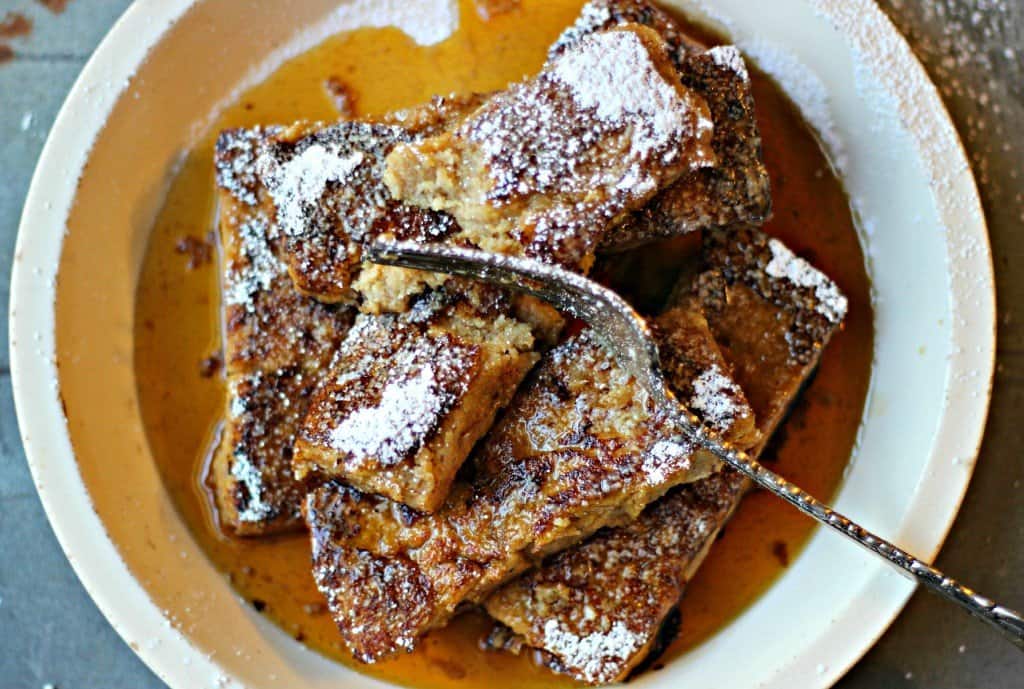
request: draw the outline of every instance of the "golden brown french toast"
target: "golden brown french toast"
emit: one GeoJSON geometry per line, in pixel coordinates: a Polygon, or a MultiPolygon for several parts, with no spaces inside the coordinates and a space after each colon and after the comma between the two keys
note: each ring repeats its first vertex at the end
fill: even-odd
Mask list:
{"type": "MultiPolygon", "coordinates": [[[[466,477],[456,482],[443,506],[433,514],[421,514],[381,497],[368,496],[338,482],[327,483],[310,494],[305,513],[312,534],[314,575],[347,644],[358,659],[369,663],[403,649],[410,650],[423,633],[445,623],[465,603],[479,603],[497,586],[602,528],[631,522],[650,503],[675,485],[704,477],[716,468],[714,460],[684,443],[652,410],[644,393],[586,330],[547,353],[466,466],[466,477]]],[[[702,365],[709,377],[677,381],[680,398],[721,417],[734,417],[737,427],[753,433],[753,421],[739,391],[721,368],[702,365]]],[[[667,350],[679,348],[679,355],[668,357],[680,370],[716,352],[705,320],[697,313],[678,320],[679,329],[664,341],[667,350]]]]}
{"type": "MultiPolygon", "coordinates": [[[[228,380],[234,410],[246,405],[247,415],[229,420],[222,459],[214,464],[214,478],[226,506],[232,501],[225,491],[233,490],[239,505],[246,494],[254,505],[280,487],[274,507],[223,508],[227,522],[240,531],[250,530],[243,523],[259,521],[255,514],[289,513],[288,526],[293,526],[305,490],[315,481],[336,475],[369,492],[378,492],[423,510],[434,510],[442,501],[458,468],[536,360],[532,329],[543,345],[556,338],[562,319],[549,307],[521,297],[507,298],[488,288],[456,282],[449,288],[435,286],[449,281],[446,277],[372,266],[360,276],[359,245],[368,235],[357,237],[335,231],[340,217],[351,223],[362,212],[376,213],[369,232],[386,232],[401,239],[431,237],[447,217],[388,199],[374,211],[375,190],[386,195],[372,166],[324,193],[313,207],[291,207],[283,201],[280,177],[296,173],[283,150],[286,142],[299,141],[305,155],[366,158],[376,146],[388,147],[391,134],[414,136],[446,126],[475,99],[436,99],[428,105],[387,115],[378,123],[349,122],[327,127],[299,123],[289,128],[225,133],[217,165],[225,196],[223,228],[229,266],[235,233],[252,245],[250,262],[236,270],[261,290],[259,319],[239,320],[229,306],[248,297],[247,286],[229,270],[224,288],[229,356],[237,347],[251,347],[234,329],[248,332],[261,322],[264,334],[251,358],[261,379],[228,380]],[[366,417],[379,401],[371,397],[408,382],[396,363],[403,355],[421,359],[431,349],[431,364],[442,363],[437,352],[447,346],[458,353],[436,393],[445,400],[429,423],[402,427],[407,436],[402,457],[390,457],[354,442],[349,416],[366,417]],[[327,322],[317,331],[322,314],[345,313],[346,325],[352,317],[344,307],[319,304],[286,283],[285,261],[292,259],[290,272],[295,279],[296,246],[318,253],[335,240],[348,242],[343,248],[348,268],[311,253],[303,260],[332,272],[324,284],[336,285],[339,271],[346,270],[366,287],[360,295],[361,307],[408,309],[412,299],[418,305],[400,318],[366,317],[347,340],[327,322]],[[300,343],[285,339],[311,331],[328,339],[318,351],[317,375],[285,375],[305,354],[300,343]],[[305,242],[280,223],[321,228],[328,240],[305,242]],[[292,443],[312,396],[316,400],[294,457],[292,443]],[[259,458],[236,450],[244,441],[259,445],[259,458]],[[278,389],[279,402],[260,397],[263,385],[278,389]],[[289,463],[299,478],[290,478],[289,463]],[[235,460],[225,459],[235,447],[235,460]]],[[[300,173],[290,184],[300,191],[309,180],[300,173]]],[[[428,373],[419,362],[416,376],[428,373]]]]}
{"type": "Polygon", "coordinates": [[[702,47],[687,36],[681,29],[677,21],[663,10],[646,0],[591,0],[582,7],[580,14],[571,26],[565,29],[550,47],[548,54],[549,59],[559,56],[588,36],[627,24],[634,24],[647,27],[658,33],[667,44],[670,57],[678,64],[689,54],[702,51],[702,47]]]}
{"type": "Polygon", "coordinates": [[[408,206],[393,199],[382,182],[384,158],[400,142],[411,142],[444,130],[480,105],[483,95],[436,97],[430,103],[370,120],[345,121],[332,124],[304,122],[276,130],[250,163],[270,199],[283,236],[283,254],[297,289],[327,303],[340,302],[357,304],[366,312],[402,311],[409,297],[427,286],[437,286],[445,280],[439,276],[393,268],[373,268],[361,279],[361,249],[364,243],[385,232],[399,239],[430,241],[450,236],[458,228],[449,216],[408,206]]]}
{"type": "Polygon", "coordinates": [[[409,313],[359,316],[334,359],[332,372],[315,396],[297,440],[294,461],[296,476],[338,477],[354,489],[381,495],[421,511],[433,512],[443,504],[456,473],[474,445],[490,427],[498,410],[506,405],[538,357],[530,327],[514,317],[511,300],[494,288],[454,281],[416,302],[409,313]]]}
{"type": "Polygon", "coordinates": [[[216,147],[216,178],[218,189],[224,352],[227,387],[227,406],[221,441],[213,459],[211,472],[221,524],[238,535],[259,535],[302,527],[299,507],[308,487],[291,476],[291,455],[294,436],[304,416],[309,395],[327,371],[334,352],[346,334],[354,314],[345,307],[322,304],[295,291],[283,259],[283,236],[274,219],[265,190],[253,170],[254,161],[278,130],[257,128],[222,132],[216,147]]]}
{"type": "Polygon", "coordinates": [[[604,251],[619,250],[658,239],[699,230],[735,226],[743,224],[758,225],[769,218],[771,210],[770,180],[762,159],[761,139],[756,120],[750,77],[740,52],[734,46],[720,46],[707,50],[687,38],[676,21],[662,10],[644,0],[593,0],[585,5],[577,21],[559,37],[549,52],[550,59],[556,59],[587,36],[629,23],[644,25],[658,32],[666,42],[683,84],[706,100],[714,127],[712,146],[716,163],[689,173],[656,195],[651,201],[608,234],[601,247],[604,251]]]}
{"type": "Polygon", "coordinates": [[[524,255],[586,271],[608,231],[682,175],[715,163],[711,148],[712,122],[704,100],[682,85],[664,40],[653,29],[628,23],[612,30],[585,36],[554,59],[536,76],[493,96],[456,127],[437,136],[395,146],[387,159],[385,182],[394,197],[421,207],[451,213],[460,225],[456,237],[491,252],[524,255]]]}
{"type": "MultiPolygon", "coordinates": [[[[663,632],[663,625],[721,529],[751,485],[747,479],[729,468],[703,480],[677,488],[645,510],[634,523],[604,531],[579,546],[563,552],[494,593],[484,605],[499,624],[488,638],[490,646],[521,653],[524,648],[536,649],[547,667],[586,683],[601,684],[624,680],[648,655],[663,632]]],[[[764,441],[772,434],[815,367],[822,350],[845,314],[845,303],[832,281],[790,253],[781,243],[758,232],[709,234],[704,244],[703,271],[690,286],[685,301],[699,300],[730,369],[748,398],[764,441]],[[810,283],[826,297],[812,299],[807,293],[810,283]]],[[[731,439],[733,428],[705,411],[702,418],[731,439]]],[[[757,453],[765,446],[762,440],[753,451],[757,453]]]]}

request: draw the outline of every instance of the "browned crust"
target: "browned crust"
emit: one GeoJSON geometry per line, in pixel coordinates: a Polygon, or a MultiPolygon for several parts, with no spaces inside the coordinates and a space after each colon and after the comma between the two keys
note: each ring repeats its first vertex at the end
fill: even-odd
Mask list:
{"type": "Polygon", "coordinates": [[[660,35],[667,45],[671,56],[677,63],[691,53],[700,51],[701,47],[689,39],[670,15],[645,0],[592,0],[583,7],[577,20],[559,36],[549,49],[549,59],[557,58],[587,36],[626,24],[635,24],[651,28],[660,35]]]}
{"type": "MultiPolygon", "coordinates": [[[[524,647],[539,649],[542,662],[555,671],[594,685],[624,680],[648,655],[666,619],[719,532],[749,487],[748,480],[728,468],[715,476],[678,488],[651,506],[632,524],[603,531],[585,543],[550,558],[545,564],[495,592],[484,604],[500,626],[488,639],[493,647],[520,653],[524,647]]],[[[763,439],[771,435],[815,366],[822,349],[839,324],[832,325],[815,348],[813,360],[799,360],[791,355],[788,339],[795,320],[792,302],[799,287],[785,283],[776,285],[769,300],[741,284],[724,287],[724,297],[700,291],[715,338],[755,412],[763,439]]],[[[698,289],[718,274],[719,264],[704,265],[712,270],[699,276],[692,285],[698,289]]],[[[741,241],[762,245],[763,235],[743,235],[741,241]]],[[[741,245],[736,252],[747,253],[741,245]]]]}
{"type": "Polygon", "coordinates": [[[715,166],[695,171],[665,190],[610,234],[603,248],[626,248],[655,240],[705,229],[728,228],[749,224],[760,225],[771,217],[770,179],[763,161],[760,132],[757,126],[751,84],[744,66],[740,72],[725,63],[730,52],[742,60],[735,48],[727,46],[687,57],[679,69],[683,83],[704,97],[711,111],[715,129],[712,145],[718,162],[715,166]]]}
{"type": "MultiPolygon", "coordinates": [[[[314,575],[354,656],[368,663],[414,645],[420,634],[445,623],[465,602],[479,602],[496,587],[548,555],[581,540],[603,527],[631,522],[647,504],[678,483],[705,477],[714,466],[709,457],[671,443],[672,435],[650,411],[644,396],[586,331],[548,353],[474,455],[469,477],[455,484],[445,504],[434,514],[413,513],[383,498],[367,496],[331,483],[313,492],[307,502],[307,519],[313,533],[314,575]],[[390,571],[401,572],[401,589],[380,578],[390,571]],[[375,592],[372,598],[358,595],[362,587],[375,592]],[[409,615],[382,612],[409,609],[409,615]]],[[[688,322],[690,335],[678,338],[697,363],[714,351],[705,322],[697,317],[688,322]]],[[[741,393],[733,392],[729,402],[745,406],[741,393]]],[[[678,392],[689,399],[685,385],[678,392]]]]}
{"type": "Polygon", "coordinates": [[[589,684],[606,684],[624,680],[648,656],[669,613],[674,609],[695,567],[747,489],[747,481],[729,469],[697,482],[677,488],[647,508],[635,522],[601,532],[585,543],[565,551],[495,592],[485,603],[486,610],[498,623],[487,640],[488,649],[520,653],[526,648],[537,650],[540,661],[552,670],[589,684]]]}
{"type": "MultiPolygon", "coordinates": [[[[347,307],[318,302],[300,293],[292,282],[301,256],[318,265],[339,246],[332,235],[307,244],[282,232],[267,184],[266,162],[313,141],[354,138],[361,134],[384,141],[396,131],[407,137],[434,133],[462,113],[477,106],[483,97],[473,96],[462,98],[437,98],[429,105],[386,116],[383,124],[348,123],[332,128],[312,123],[223,131],[216,144],[215,166],[218,189],[224,299],[225,359],[229,391],[221,443],[210,468],[222,525],[238,535],[259,535],[301,528],[300,505],[309,483],[291,477],[292,443],[312,394],[352,321],[352,314],[347,307]]],[[[385,207],[386,230],[401,238],[437,237],[451,221],[389,200],[385,207]]],[[[327,291],[340,283],[334,279],[315,286],[318,274],[298,277],[304,291],[336,301],[327,291]]],[[[333,272],[355,269],[351,259],[327,267],[333,272]]]]}
{"type": "Polygon", "coordinates": [[[422,511],[433,512],[442,505],[457,471],[478,439],[489,429],[498,410],[506,404],[537,359],[529,327],[511,317],[512,303],[493,289],[457,283],[440,290],[405,315],[361,316],[336,355],[331,375],[314,398],[296,445],[294,465],[298,477],[312,473],[339,478],[360,491],[382,495],[422,511]]]}
{"type": "Polygon", "coordinates": [[[215,158],[218,197],[225,369],[228,393],[221,441],[210,467],[221,525],[239,535],[259,535],[302,528],[299,508],[307,486],[293,478],[290,469],[293,439],[305,412],[305,402],[325,371],[335,350],[351,324],[352,314],[343,307],[322,304],[297,293],[283,266],[280,234],[272,218],[264,190],[251,172],[255,159],[277,129],[227,130],[218,139],[215,158]]]}
{"type": "Polygon", "coordinates": [[[750,79],[739,52],[731,45],[708,50],[689,40],[672,17],[645,0],[592,0],[583,9],[576,23],[561,35],[549,51],[550,58],[556,58],[588,35],[628,23],[644,25],[656,31],[665,39],[684,85],[703,97],[708,105],[714,125],[712,145],[717,164],[690,173],[662,191],[641,210],[633,214],[607,235],[600,248],[605,251],[619,250],[655,240],[698,230],[747,224],[757,225],[767,220],[771,213],[770,181],[763,159],[750,79]]]}
{"type": "Polygon", "coordinates": [[[712,269],[696,287],[709,318],[724,311],[732,293],[748,289],[780,308],[790,322],[785,334],[789,355],[799,363],[806,363],[816,359],[822,347],[845,316],[848,302],[834,283],[802,259],[793,255],[782,243],[757,230],[745,229],[733,232],[713,231],[705,234],[702,252],[704,262],[712,269]]]}
{"type": "MultiPolygon", "coordinates": [[[[454,129],[419,142],[398,145],[389,156],[385,181],[395,197],[425,208],[448,211],[461,223],[460,237],[481,248],[499,253],[525,255],[584,271],[592,265],[594,252],[608,231],[683,174],[711,163],[709,117],[704,101],[681,85],[663,39],[650,28],[632,24],[581,39],[550,63],[540,74],[497,94],[454,129]],[[663,84],[674,97],[663,97],[646,123],[634,121],[644,116],[628,102],[621,110],[632,115],[608,115],[579,96],[579,90],[602,88],[587,80],[588,62],[598,50],[608,52],[606,64],[633,60],[635,72],[652,83],[663,84]],[[678,131],[670,137],[658,137],[659,127],[679,117],[678,131]]],[[[608,103],[628,96],[610,91],[608,103]]]]}
{"type": "MultiPolygon", "coordinates": [[[[366,299],[355,283],[360,273],[361,248],[365,242],[385,231],[401,239],[436,240],[451,235],[457,228],[449,216],[405,206],[393,200],[381,181],[384,160],[397,143],[410,142],[442,131],[479,106],[486,96],[472,94],[465,96],[436,97],[425,105],[376,118],[333,123],[299,122],[287,127],[266,128],[261,146],[239,162],[239,176],[243,178],[248,200],[260,195],[269,198],[270,207],[275,210],[283,230],[282,254],[298,291],[326,302],[356,304],[366,299]],[[321,187],[297,200],[287,180],[291,166],[301,164],[300,157],[316,153],[337,166],[341,160],[359,158],[347,173],[328,179],[321,187]]],[[[380,310],[372,302],[368,310],[380,310]]]]}
{"type": "MultiPolygon", "coordinates": [[[[393,201],[381,181],[384,159],[397,143],[412,140],[413,136],[402,126],[356,121],[339,123],[310,132],[292,129],[297,135],[276,137],[260,162],[275,202],[277,215],[295,218],[294,222],[285,223],[284,255],[291,277],[300,291],[326,302],[357,303],[358,296],[352,285],[360,270],[361,245],[371,237],[377,221],[388,212],[404,216],[406,210],[393,201]],[[317,151],[332,160],[354,159],[359,161],[345,178],[328,180],[312,198],[289,193],[287,178],[290,168],[301,164],[300,159],[317,151]]],[[[408,227],[442,237],[454,227],[445,217],[432,216],[414,221],[400,220],[393,223],[398,227],[408,227]]]]}
{"type": "Polygon", "coordinates": [[[760,433],[742,388],[732,384],[732,367],[723,356],[718,343],[705,335],[711,331],[700,304],[695,298],[687,298],[667,309],[653,321],[652,328],[659,346],[660,364],[666,378],[678,399],[691,408],[697,416],[738,447],[750,448],[760,440],[760,433]],[[702,395],[720,404],[716,408],[702,409],[702,395]],[[709,396],[704,387],[708,382],[717,384],[709,396]]]}
{"type": "Polygon", "coordinates": [[[239,411],[236,415],[229,412],[211,468],[221,527],[239,536],[263,536],[302,528],[300,506],[311,484],[296,480],[291,471],[292,446],[303,416],[301,400],[307,399],[316,385],[295,369],[282,369],[277,371],[236,376],[229,384],[230,405],[239,411]]]}

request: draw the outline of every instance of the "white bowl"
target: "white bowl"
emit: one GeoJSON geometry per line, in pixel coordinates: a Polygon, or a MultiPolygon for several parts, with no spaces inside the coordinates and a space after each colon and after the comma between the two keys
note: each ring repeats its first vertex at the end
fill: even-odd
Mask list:
{"type": "MultiPolygon", "coordinates": [[[[422,42],[437,41],[450,31],[458,15],[447,0],[338,1],[142,0],[127,11],[87,65],[60,113],[37,168],[21,224],[12,285],[11,344],[15,394],[23,439],[39,493],[67,556],[103,613],[150,667],[173,687],[213,686],[294,687],[370,686],[379,684],[308,651],[239,601],[197,546],[169,500],[150,456],[139,415],[131,353],[135,285],[148,232],[175,164],[223,102],[286,58],[332,32],[364,23],[400,25],[422,42]],[[63,248],[72,244],[77,258],[59,265],[63,248]]],[[[967,485],[986,417],[994,350],[993,274],[985,225],[967,161],[937,94],[901,37],[870,0],[776,0],[766,12],[762,0],[679,0],[675,3],[717,22],[782,83],[816,126],[848,188],[861,224],[876,297],[876,359],[858,447],[837,506],[922,557],[933,556],[943,541],[967,485]]],[[[679,661],[638,681],[637,686],[826,687],[866,651],[901,609],[913,588],[882,564],[832,534],[818,532],[787,573],[733,623],[679,661]]]]}

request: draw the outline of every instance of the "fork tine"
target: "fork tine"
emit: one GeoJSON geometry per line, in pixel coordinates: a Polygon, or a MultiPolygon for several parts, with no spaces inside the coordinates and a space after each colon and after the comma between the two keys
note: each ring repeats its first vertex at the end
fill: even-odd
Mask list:
{"type": "Polygon", "coordinates": [[[634,376],[659,407],[666,403],[670,395],[660,373],[657,347],[645,320],[615,292],[589,279],[560,267],[531,259],[507,256],[466,248],[389,240],[377,240],[364,250],[365,259],[375,263],[456,275],[477,279],[535,296],[588,323],[610,349],[615,359],[634,376]]]}
{"type": "Polygon", "coordinates": [[[497,255],[470,249],[379,240],[365,250],[365,258],[376,263],[453,274],[478,279],[534,295],[588,322],[594,332],[608,345],[618,364],[631,373],[650,396],[656,408],[677,424],[682,435],[802,512],[874,553],[912,579],[995,627],[1020,649],[1024,651],[1024,616],[980,595],[922,561],[862,527],[725,442],[676,401],[660,374],[656,345],[644,320],[614,292],[584,277],[561,268],[534,260],[497,255]]]}

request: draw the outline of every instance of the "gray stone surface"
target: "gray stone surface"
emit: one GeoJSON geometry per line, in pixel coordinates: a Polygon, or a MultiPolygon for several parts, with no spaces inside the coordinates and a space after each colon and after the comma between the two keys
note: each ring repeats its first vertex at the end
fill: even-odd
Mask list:
{"type": "MultiPolygon", "coordinates": [[[[1024,252],[1018,229],[1024,224],[1024,180],[1018,174],[1024,137],[1024,106],[1020,61],[1023,55],[1024,4],[1019,0],[953,1],[883,0],[882,4],[913,43],[939,84],[966,141],[982,186],[995,253],[1000,305],[999,364],[991,419],[975,478],[938,565],[961,575],[981,590],[1024,608],[1024,498],[1024,462],[1018,461],[1024,440],[1024,277],[1020,273],[1024,252]]],[[[157,689],[162,686],[109,627],[79,584],[53,537],[35,494],[19,441],[11,398],[7,349],[0,346],[0,687],[36,689],[50,683],[61,689],[157,689]]],[[[22,10],[36,22],[30,37],[9,41],[18,57],[0,67],[0,261],[0,299],[8,303],[8,272],[23,198],[45,136],[71,84],[90,53],[127,5],[129,0],[73,0],[63,14],[53,14],[29,0],[0,0],[0,14],[22,10]]],[[[1024,657],[980,625],[925,594],[916,594],[901,617],[873,649],[838,685],[843,688],[1000,689],[1024,686],[1024,657]]],[[[7,319],[0,319],[0,338],[6,343],[7,319]]]]}
{"type": "MultiPolygon", "coordinates": [[[[139,689],[162,686],[113,631],[85,593],[56,542],[34,490],[19,440],[11,393],[7,344],[7,317],[0,318],[0,427],[0,686],[13,689],[39,689],[48,683],[64,689],[94,688],[139,689]]],[[[129,3],[123,0],[72,3],[62,15],[54,15],[35,3],[0,0],[0,18],[8,10],[22,11],[36,22],[32,36],[8,42],[19,53],[14,61],[0,65],[0,264],[4,273],[0,281],[0,297],[6,306],[9,296],[9,273],[21,208],[37,158],[56,113],[91,51],[129,3]]]]}

